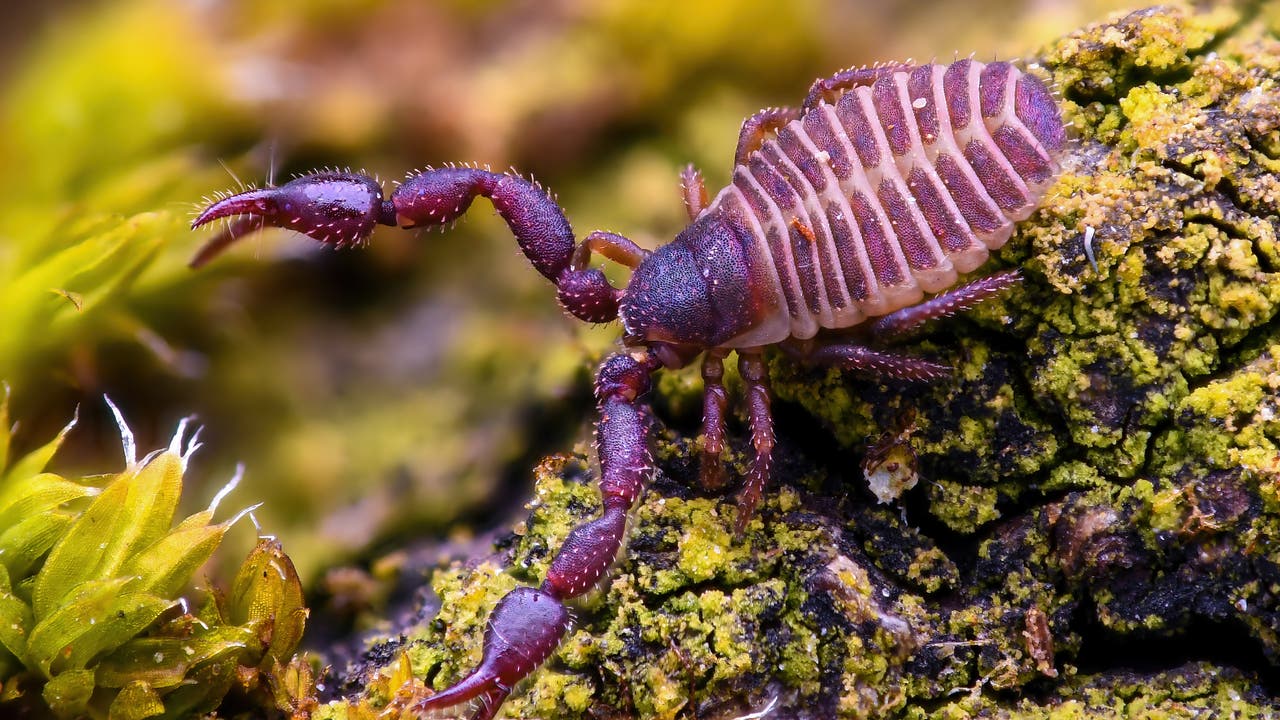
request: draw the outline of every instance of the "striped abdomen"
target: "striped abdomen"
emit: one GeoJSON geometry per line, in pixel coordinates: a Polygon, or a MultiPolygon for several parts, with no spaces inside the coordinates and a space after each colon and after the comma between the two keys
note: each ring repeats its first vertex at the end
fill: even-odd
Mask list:
{"type": "Polygon", "coordinates": [[[1054,177],[1066,136],[1054,98],[1039,81],[1008,64],[963,60],[947,66],[931,65],[886,71],[872,84],[847,90],[834,104],[820,103],[784,127],[735,169],[733,183],[719,194],[707,212],[718,212],[755,240],[750,252],[762,282],[774,282],[773,310],[762,324],[726,345],[750,346],[812,336],[821,328],[844,328],[912,304],[957,282],[957,274],[973,270],[1010,237],[1014,223],[1030,215],[1054,177]]]}

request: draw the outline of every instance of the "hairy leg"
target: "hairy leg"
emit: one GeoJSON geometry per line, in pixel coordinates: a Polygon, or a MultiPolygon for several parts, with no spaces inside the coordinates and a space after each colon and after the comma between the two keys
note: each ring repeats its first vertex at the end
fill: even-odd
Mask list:
{"type": "Polygon", "coordinates": [[[751,518],[771,474],[774,437],[767,369],[762,353],[756,349],[752,351],[739,351],[739,369],[744,381],[746,400],[749,414],[752,443],[754,451],[753,461],[738,497],[738,514],[735,525],[736,532],[740,535],[751,518]]]}
{"type": "Polygon", "coordinates": [[[750,153],[760,148],[768,134],[776,131],[801,115],[800,111],[790,107],[774,107],[764,109],[749,117],[744,121],[740,131],[739,138],[735,154],[735,165],[743,164],[750,153]]]}
{"type": "Polygon", "coordinates": [[[605,231],[593,231],[576,247],[570,266],[577,271],[587,269],[591,254],[598,254],[612,261],[634,270],[651,252],[640,247],[629,239],[616,233],[605,231]]]}
{"type": "Polygon", "coordinates": [[[1021,282],[1022,277],[1018,269],[998,272],[965,285],[939,294],[921,303],[895,311],[873,321],[870,326],[870,336],[877,341],[890,341],[907,334],[932,320],[970,310],[1000,292],[1021,282]]]}
{"type": "Polygon", "coordinates": [[[862,372],[873,376],[914,381],[927,381],[949,377],[951,370],[950,366],[930,361],[908,354],[874,348],[864,344],[852,343],[818,343],[810,341],[801,343],[785,343],[781,345],[783,350],[804,364],[835,367],[862,372]]]}
{"type": "Polygon", "coordinates": [[[709,204],[708,194],[702,174],[693,164],[688,164],[680,172],[681,195],[690,221],[694,221],[709,204]]]}
{"type": "Polygon", "coordinates": [[[703,449],[700,462],[700,481],[703,488],[710,490],[717,489],[725,483],[724,470],[721,461],[725,437],[725,412],[727,404],[727,393],[722,383],[723,375],[723,358],[728,354],[727,350],[713,349],[707,351],[702,362],[701,371],[704,384],[704,406],[702,426],[703,449]]]}
{"type": "Polygon", "coordinates": [[[781,346],[790,355],[807,364],[832,366],[866,373],[874,376],[913,381],[930,381],[950,376],[951,370],[949,366],[907,354],[879,347],[883,343],[899,339],[931,320],[969,310],[1000,292],[1021,282],[1021,273],[1015,269],[1000,272],[935,296],[919,304],[890,313],[869,323],[859,337],[861,342],[849,342],[805,340],[784,342],[781,346]]]}

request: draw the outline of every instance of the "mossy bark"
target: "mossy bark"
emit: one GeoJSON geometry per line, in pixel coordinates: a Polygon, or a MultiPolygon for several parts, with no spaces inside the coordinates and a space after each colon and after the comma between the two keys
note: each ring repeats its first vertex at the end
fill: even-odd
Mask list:
{"type": "MultiPolygon", "coordinates": [[[[729,717],[773,707],[780,717],[1052,717],[1104,716],[1253,717],[1280,712],[1275,696],[1280,645],[1280,361],[1280,218],[1280,48],[1275,11],[1232,7],[1198,11],[1174,5],[1118,16],[1050,44],[1028,68],[1055,84],[1076,137],[1063,174],[1042,206],[989,266],[1022,267],[1028,279],[1014,291],[915,340],[911,352],[951,359],[958,366],[952,382],[909,386],[771,360],[780,436],[773,488],[742,538],[732,536],[732,499],[697,490],[697,438],[661,426],[655,431],[659,473],[635,513],[628,548],[599,595],[578,609],[578,623],[556,655],[505,706],[516,717],[729,717]],[[905,424],[921,482],[890,506],[876,504],[857,467],[867,443],[905,424]]],[[[443,605],[435,619],[398,629],[347,675],[364,689],[321,709],[319,717],[365,717],[416,692],[414,678],[442,688],[475,663],[487,612],[517,582],[536,582],[569,529],[599,512],[590,466],[581,454],[550,459],[539,468],[532,512],[500,559],[510,573],[489,563],[438,571],[431,582],[443,605]]],[[[659,407],[687,406],[697,385],[660,382],[659,407]]],[[[739,471],[747,450],[740,437],[730,461],[739,471]]]]}

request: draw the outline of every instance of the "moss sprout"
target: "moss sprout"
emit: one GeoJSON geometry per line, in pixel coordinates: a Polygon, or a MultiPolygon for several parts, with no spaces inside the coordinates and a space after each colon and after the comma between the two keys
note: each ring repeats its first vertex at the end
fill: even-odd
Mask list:
{"type": "MultiPolygon", "coordinates": [[[[183,594],[229,530],[248,510],[216,524],[213,519],[221,493],[208,508],[173,524],[187,461],[200,445],[184,436],[184,420],[168,448],[138,460],[132,434],[117,411],[127,467],[119,474],[70,479],[43,471],[75,422],[48,444],[9,464],[0,450],[0,640],[0,707],[27,713],[50,711],[59,718],[93,717],[117,720],[187,716],[215,709],[233,687],[265,693],[264,706],[289,713],[302,712],[315,703],[310,666],[294,656],[307,616],[297,575],[278,542],[264,538],[243,563],[225,599],[211,593],[183,594]]],[[[8,450],[7,396],[0,404],[0,449],[8,450]]]]}

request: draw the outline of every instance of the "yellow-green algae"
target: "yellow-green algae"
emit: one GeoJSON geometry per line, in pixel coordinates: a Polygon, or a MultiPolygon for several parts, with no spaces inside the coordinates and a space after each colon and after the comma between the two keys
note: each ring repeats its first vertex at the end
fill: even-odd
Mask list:
{"type": "MultiPolygon", "coordinates": [[[[733,538],[731,499],[696,492],[696,441],[658,429],[659,475],[636,511],[626,553],[558,652],[504,707],[512,717],[644,716],[655,717],[733,716],[775,705],[787,717],[1265,717],[1278,709],[1250,671],[1196,663],[1196,645],[1148,674],[1107,667],[1107,646],[1223,632],[1254,655],[1278,653],[1279,473],[1276,391],[1280,378],[1274,320],[1280,296],[1276,217],[1280,215],[1280,44],[1256,8],[1170,6],[1121,15],[1048,45],[1034,68],[1057,86],[1075,137],[1062,177],[997,260],[1026,270],[1023,286],[916,341],[910,351],[956,362],[954,382],[906,386],[771,360],[776,395],[821,421],[833,443],[806,442],[781,427],[774,486],[742,538],[733,538]],[[917,415],[911,443],[921,462],[921,487],[905,494],[902,508],[878,508],[856,483],[859,450],[911,410],[917,415]],[[1034,616],[1043,616],[1049,648],[1033,647],[1034,616]]],[[[539,468],[534,511],[506,557],[510,575],[491,563],[436,573],[441,613],[395,643],[430,687],[446,687],[475,662],[487,611],[517,580],[536,583],[568,529],[598,512],[589,467],[582,458],[555,458],[539,468]]],[[[359,667],[381,692],[324,706],[318,717],[349,717],[394,701],[401,660],[359,667]]],[[[682,376],[659,383],[660,408],[692,405],[696,385],[682,376]]]]}

